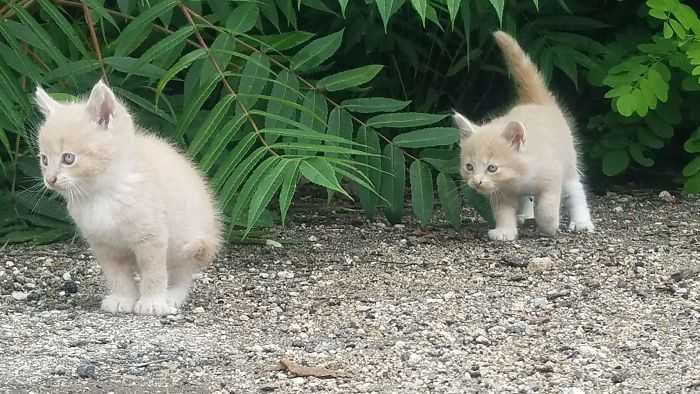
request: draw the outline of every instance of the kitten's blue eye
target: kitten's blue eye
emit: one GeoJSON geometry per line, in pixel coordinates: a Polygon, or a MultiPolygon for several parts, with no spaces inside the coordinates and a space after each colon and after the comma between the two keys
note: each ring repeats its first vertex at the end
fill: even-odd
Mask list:
{"type": "Polygon", "coordinates": [[[63,153],[62,158],[62,163],[66,165],[70,165],[74,164],[76,158],[74,154],[69,152],[65,152],[67,153],[63,153]]]}
{"type": "Polygon", "coordinates": [[[48,164],[48,157],[46,155],[42,154],[41,155],[41,162],[43,166],[47,166],[48,164]]]}
{"type": "Polygon", "coordinates": [[[495,173],[498,169],[498,167],[497,166],[492,164],[487,167],[487,170],[492,173],[495,173]]]}
{"type": "Polygon", "coordinates": [[[467,171],[473,171],[474,169],[473,165],[471,163],[467,163],[469,164],[466,164],[466,167],[467,171]]]}

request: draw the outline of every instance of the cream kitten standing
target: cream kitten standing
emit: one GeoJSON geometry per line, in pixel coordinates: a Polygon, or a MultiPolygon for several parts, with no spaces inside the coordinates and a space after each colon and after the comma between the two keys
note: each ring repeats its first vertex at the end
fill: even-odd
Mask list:
{"type": "Polygon", "coordinates": [[[87,101],[59,104],[38,86],[35,100],[46,118],[38,133],[42,174],[46,187],[61,194],[67,201],[69,213],[92,248],[104,273],[110,292],[102,301],[102,309],[109,312],[130,312],[159,315],[173,313],[185,301],[192,283],[192,274],[212,261],[221,244],[219,219],[212,196],[202,176],[185,157],[165,141],[140,129],[125,108],[101,80],[93,88],[87,101]],[[138,285],[134,279],[135,271],[141,276],[138,285]]]}
{"type": "Polygon", "coordinates": [[[507,34],[499,31],[493,34],[504,55],[505,61],[517,84],[518,102],[509,112],[482,125],[476,125],[459,113],[454,113],[455,124],[461,129],[461,174],[473,189],[489,197],[497,226],[487,234],[491,240],[513,240],[517,238],[518,215],[521,219],[527,216],[525,212],[532,209],[529,196],[535,196],[534,216],[539,229],[545,234],[554,235],[559,228],[560,200],[564,196],[570,216],[569,229],[573,231],[593,231],[594,227],[590,215],[577,164],[577,154],[571,128],[566,118],[536,67],[515,40],[507,34]]]}

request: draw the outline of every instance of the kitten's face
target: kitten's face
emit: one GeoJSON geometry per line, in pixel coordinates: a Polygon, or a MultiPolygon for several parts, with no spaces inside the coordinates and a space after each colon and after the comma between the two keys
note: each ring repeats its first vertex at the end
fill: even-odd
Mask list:
{"type": "Polygon", "coordinates": [[[506,187],[521,175],[521,164],[516,152],[507,141],[499,136],[485,135],[475,135],[461,141],[461,174],[471,188],[480,193],[488,195],[506,187]]]}
{"type": "Polygon", "coordinates": [[[38,131],[39,162],[45,186],[71,199],[83,196],[96,178],[105,172],[119,147],[124,136],[131,129],[123,130],[116,126],[131,125],[131,121],[127,113],[116,100],[110,90],[100,81],[94,88],[87,102],[67,103],[57,103],[42,90],[37,90],[36,100],[46,118],[38,131]]]}
{"type": "Polygon", "coordinates": [[[473,124],[460,114],[455,114],[455,122],[461,131],[460,147],[461,151],[461,174],[471,188],[480,193],[488,195],[511,187],[516,180],[525,174],[525,167],[520,153],[525,142],[524,127],[520,122],[513,122],[504,127],[491,125],[477,126],[473,124]]]}

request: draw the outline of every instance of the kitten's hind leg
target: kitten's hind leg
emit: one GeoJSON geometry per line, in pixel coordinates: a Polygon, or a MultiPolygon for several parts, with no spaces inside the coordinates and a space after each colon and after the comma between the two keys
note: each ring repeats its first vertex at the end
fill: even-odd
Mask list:
{"type": "Polygon", "coordinates": [[[547,236],[554,236],[559,229],[560,217],[561,194],[561,190],[558,186],[557,188],[550,188],[539,193],[535,198],[535,219],[539,230],[547,236]]]}
{"type": "Polygon", "coordinates": [[[518,220],[518,224],[523,224],[529,219],[534,219],[534,201],[532,197],[528,195],[520,196],[518,212],[517,216],[518,220]]]}
{"type": "Polygon", "coordinates": [[[564,183],[563,186],[563,192],[565,196],[565,203],[570,217],[569,230],[578,232],[585,231],[591,232],[594,231],[594,226],[592,222],[583,185],[578,178],[564,183]]]}
{"type": "Polygon", "coordinates": [[[504,241],[511,241],[517,239],[517,222],[516,213],[518,205],[518,198],[514,196],[499,194],[495,194],[490,197],[491,206],[496,223],[496,228],[488,231],[488,235],[491,240],[504,241]]]}
{"type": "Polygon", "coordinates": [[[101,304],[101,309],[111,313],[129,313],[133,311],[134,306],[138,299],[139,293],[134,279],[133,262],[131,257],[127,251],[121,253],[100,245],[92,245],[99,264],[103,272],[110,293],[103,300],[101,304]]]}
{"type": "Polygon", "coordinates": [[[167,294],[167,281],[168,281],[166,260],[167,256],[167,241],[163,241],[153,238],[142,242],[137,245],[134,250],[137,264],[141,278],[140,287],[141,296],[134,307],[134,311],[139,314],[152,315],[163,315],[176,313],[176,309],[168,305],[167,294]]]}
{"type": "Polygon", "coordinates": [[[192,286],[192,278],[193,270],[188,261],[178,261],[168,267],[168,291],[167,295],[168,299],[168,303],[171,307],[180,308],[185,302],[192,286]]]}

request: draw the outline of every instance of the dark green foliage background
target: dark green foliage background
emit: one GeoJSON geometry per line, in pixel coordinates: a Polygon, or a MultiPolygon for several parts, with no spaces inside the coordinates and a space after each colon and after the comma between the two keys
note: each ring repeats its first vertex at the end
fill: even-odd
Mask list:
{"type": "Polygon", "coordinates": [[[0,5],[0,242],[51,242],[74,234],[62,204],[55,196],[43,194],[32,133],[40,119],[32,102],[32,92],[39,83],[59,100],[85,94],[98,78],[105,77],[133,111],[139,123],[177,141],[210,177],[234,235],[276,221],[285,221],[298,182],[310,182],[328,190],[328,198],[353,198],[369,217],[381,212],[394,223],[406,216],[404,200],[410,198],[410,210],[420,224],[429,224],[437,204],[445,210],[452,226],[459,227],[459,213],[465,201],[488,217],[483,199],[462,188],[458,173],[458,137],[447,116],[453,107],[477,120],[504,108],[513,98],[513,90],[490,34],[500,28],[515,34],[578,122],[589,178],[600,184],[604,177],[668,175],[687,192],[700,192],[700,112],[695,109],[700,102],[700,22],[693,2],[674,0],[261,0],[253,1],[123,0],[7,0],[0,5]]]}

